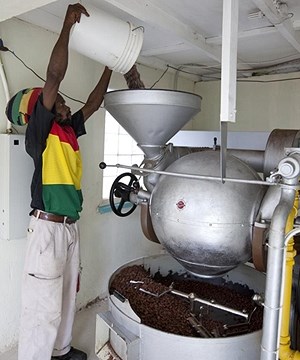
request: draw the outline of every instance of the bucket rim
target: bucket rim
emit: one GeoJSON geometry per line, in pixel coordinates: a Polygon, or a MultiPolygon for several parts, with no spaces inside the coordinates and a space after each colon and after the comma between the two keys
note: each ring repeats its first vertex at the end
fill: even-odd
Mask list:
{"type": "Polygon", "coordinates": [[[143,41],[144,32],[142,28],[134,26],[131,22],[127,22],[129,26],[129,32],[127,42],[123,50],[122,54],[119,58],[115,64],[111,69],[112,70],[119,73],[124,74],[128,72],[131,69],[138,57],[142,47],[143,41]]]}

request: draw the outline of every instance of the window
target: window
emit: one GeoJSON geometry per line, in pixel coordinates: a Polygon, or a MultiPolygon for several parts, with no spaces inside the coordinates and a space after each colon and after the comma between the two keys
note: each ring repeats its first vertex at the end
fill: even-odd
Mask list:
{"type": "MultiPolygon", "coordinates": [[[[144,158],[144,154],[140,148],[137,145],[135,141],[106,110],[105,117],[105,131],[104,154],[104,162],[108,165],[122,164],[132,166],[130,165],[136,164],[140,165],[144,158]]],[[[108,199],[112,184],[117,176],[125,172],[130,172],[130,170],[113,167],[107,167],[103,172],[103,187],[102,196],[103,200],[108,199]]]]}

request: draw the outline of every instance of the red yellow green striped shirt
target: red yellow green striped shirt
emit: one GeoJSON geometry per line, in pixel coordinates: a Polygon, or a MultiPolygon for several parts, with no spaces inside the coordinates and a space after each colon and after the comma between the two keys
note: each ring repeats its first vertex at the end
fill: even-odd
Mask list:
{"type": "Polygon", "coordinates": [[[35,164],[35,169],[32,182],[31,189],[32,198],[31,207],[55,214],[68,216],[74,219],[78,219],[82,206],[83,197],[82,196],[81,186],[82,166],[81,157],[77,137],[85,133],[83,114],[80,110],[72,116],[71,125],[62,126],[54,121],[54,114],[43,107],[42,103],[40,98],[30,120],[26,132],[26,150],[33,159],[35,164]]]}

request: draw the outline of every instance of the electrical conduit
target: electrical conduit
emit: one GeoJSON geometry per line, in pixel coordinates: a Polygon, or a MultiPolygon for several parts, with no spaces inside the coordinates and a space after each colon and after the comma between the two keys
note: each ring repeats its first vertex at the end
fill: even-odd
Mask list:
{"type": "MultiPolygon", "coordinates": [[[[264,313],[264,324],[262,333],[261,352],[261,360],[274,360],[278,359],[279,336],[279,322],[281,305],[282,301],[281,296],[281,291],[283,275],[285,229],[289,215],[293,206],[294,201],[296,194],[296,188],[282,185],[281,192],[281,198],[274,212],[271,223],[268,250],[268,255],[265,292],[264,313]]],[[[298,178],[294,180],[296,182],[298,178]]]]}
{"type": "MultiPolygon", "coordinates": [[[[300,352],[295,350],[291,350],[291,342],[289,329],[290,327],[291,295],[292,293],[293,269],[295,263],[294,258],[296,256],[296,252],[294,248],[294,240],[293,236],[287,236],[290,234],[294,235],[292,231],[294,224],[294,219],[296,218],[299,204],[299,195],[295,197],[294,204],[287,221],[286,232],[287,234],[285,242],[286,246],[285,263],[285,270],[283,288],[283,298],[281,332],[280,339],[279,358],[282,360],[300,360],[300,352]]],[[[300,229],[296,229],[295,233],[300,231],[300,229]]]]}
{"type": "MultiPolygon", "coordinates": [[[[7,81],[4,70],[4,66],[2,62],[1,57],[0,58],[0,73],[1,81],[3,86],[6,103],[10,100],[10,98],[7,81]]],[[[11,133],[11,129],[12,127],[11,123],[7,120],[7,124],[6,131],[7,133],[11,133]]]]}

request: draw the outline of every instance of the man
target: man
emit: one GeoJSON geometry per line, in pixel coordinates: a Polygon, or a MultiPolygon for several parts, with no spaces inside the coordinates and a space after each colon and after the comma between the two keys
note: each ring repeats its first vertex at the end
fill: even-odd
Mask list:
{"type": "Polygon", "coordinates": [[[26,150],[33,159],[35,167],[31,188],[32,200],[31,205],[32,209],[30,224],[28,230],[28,240],[22,288],[22,305],[18,360],[48,360],[52,359],[69,360],[87,360],[87,354],[71,347],[72,329],[75,311],[75,303],[79,269],[79,237],[77,223],[82,203],[82,197],[80,185],[81,175],[81,160],[77,138],[85,133],[84,122],[101,106],[112,72],[106,67],[98,83],[89,96],[85,105],[72,116],[69,108],[60,94],[58,94],[59,86],[65,75],[68,63],[68,47],[71,28],[76,22],[80,22],[81,15],[90,16],[81,4],[75,4],[68,7],[61,32],[52,52],[47,71],[46,82],[29,121],[26,133],[26,150]]]}

